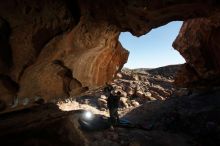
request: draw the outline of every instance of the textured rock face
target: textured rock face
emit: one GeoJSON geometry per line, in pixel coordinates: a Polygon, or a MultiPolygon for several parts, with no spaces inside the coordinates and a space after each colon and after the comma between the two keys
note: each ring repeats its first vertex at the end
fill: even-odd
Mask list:
{"type": "MultiPolygon", "coordinates": [[[[67,6],[64,2],[60,1],[53,2],[51,1],[31,1],[15,1],[11,0],[9,1],[2,1],[0,5],[0,10],[1,44],[1,56],[6,56],[7,60],[1,58],[5,68],[1,69],[2,76],[5,78],[8,78],[20,87],[14,95],[9,100],[7,97],[7,104],[11,104],[16,96],[25,89],[27,93],[31,93],[36,90],[40,90],[39,87],[40,87],[44,93],[46,91],[38,85],[42,82],[40,80],[45,74],[44,70],[48,71],[46,78],[44,78],[42,85],[46,85],[51,84],[48,87],[55,85],[54,89],[57,92],[63,88],[55,88],[60,86],[54,84],[57,82],[57,84],[62,84],[62,78],[52,76],[50,72],[53,72],[55,76],[58,73],[53,71],[58,71],[58,69],[50,67],[50,65],[45,66],[49,62],[43,61],[42,66],[36,67],[36,62],[40,61],[39,58],[41,52],[53,38],[66,31],[76,24],[76,21],[70,17],[72,13],[66,8],[67,6]],[[29,83],[23,86],[26,71],[31,68],[35,68],[35,73],[32,72],[32,80],[29,80],[29,83]],[[48,7],[50,4],[52,7],[48,7]],[[31,86],[35,86],[32,89],[31,86]],[[37,77],[35,76],[40,75],[37,77]]],[[[1,95],[1,99],[5,99],[5,95],[1,95]]],[[[28,95],[25,97],[29,97],[32,95],[28,95]]],[[[51,94],[55,94],[52,91],[51,94]]]]}
{"type": "Polygon", "coordinates": [[[144,0],[137,0],[133,1],[119,0],[104,1],[100,0],[93,1],[87,0],[80,0],[79,4],[81,8],[81,15],[89,15],[98,21],[107,21],[119,27],[121,31],[128,31],[137,36],[145,34],[153,28],[155,28],[165,24],[171,21],[178,20],[185,20],[191,18],[210,15],[213,11],[218,6],[218,2],[214,0],[195,0],[191,1],[185,0],[177,0],[179,1],[171,0],[156,0],[152,1],[144,0]]]}
{"type": "Polygon", "coordinates": [[[81,93],[89,88],[100,86],[111,80],[116,72],[121,69],[123,64],[127,61],[128,51],[124,50],[118,41],[119,31],[117,27],[107,23],[109,22],[98,23],[87,16],[80,17],[80,11],[76,1],[31,1],[17,1],[11,0],[8,2],[1,2],[0,19],[0,47],[1,51],[0,58],[0,72],[3,77],[8,78],[15,84],[19,86],[19,90],[11,93],[10,88],[6,88],[0,81],[1,93],[1,101],[9,104],[13,104],[14,98],[18,96],[19,104],[23,104],[23,99],[29,98],[29,103],[34,101],[40,97],[47,101],[55,98],[62,98],[81,93]],[[19,16],[14,15],[19,13],[19,16]]]}
{"type": "Polygon", "coordinates": [[[186,60],[187,63],[183,66],[182,70],[177,77],[176,82],[177,85],[192,86],[206,86],[215,85],[219,84],[220,70],[220,57],[219,59],[220,51],[220,47],[219,43],[220,35],[220,23],[219,14],[218,16],[207,18],[202,18],[189,20],[184,23],[178,36],[175,41],[173,45],[183,56],[186,60]]]}
{"type": "Polygon", "coordinates": [[[23,77],[20,82],[21,84],[21,88],[19,93],[19,97],[27,97],[36,95],[48,98],[52,97],[67,97],[81,92],[87,88],[99,86],[112,79],[114,74],[119,70],[126,61],[128,56],[128,51],[124,50],[118,41],[118,32],[116,28],[103,24],[89,23],[86,19],[82,18],[80,23],[69,32],[52,40],[42,51],[38,58],[38,61],[32,66],[27,69],[24,73],[23,77]],[[32,83],[30,86],[30,80],[32,83]]]}
{"type": "MultiPolygon", "coordinates": [[[[213,17],[213,20],[218,17],[219,5],[218,1],[202,0],[191,1],[185,0],[178,1],[170,0],[157,0],[153,1],[139,0],[135,1],[113,0],[109,1],[97,0],[93,1],[87,0],[35,0],[31,1],[27,0],[9,0],[0,2],[0,81],[0,86],[1,90],[0,97],[2,104],[10,105],[17,96],[21,104],[32,102],[40,97],[47,101],[56,98],[66,97],[78,94],[90,88],[101,86],[106,82],[111,80],[117,72],[122,68],[123,64],[127,61],[128,53],[121,45],[118,41],[118,36],[121,31],[129,31],[134,35],[139,36],[146,33],[152,29],[174,20],[186,20],[190,18],[205,17],[213,17]],[[9,82],[10,86],[7,86],[9,82]],[[28,100],[22,100],[28,98],[28,100]]],[[[210,36],[213,38],[207,41],[212,43],[212,54],[217,52],[215,47],[218,36],[218,32],[214,31],[210,36]]],[[[200,64],[205,60],[201,59],[195,68],[198,69],[198,66],[202,66],[207,69],[207,66],[200,64]]],[[[187,61],[190,67],[195,63],[192,58],[187,61]]],[[[181,45],[176,47],[179,51],[183,50],[181,45]]],[[[190,55],[194,56],[196,52],[190,51],[193,49],[186,49],[193,53],[190,55]]],[[[216,24],[217,26],[218,21],[212,21],[214,22],[206,25],[216,24]]],[[[198,72],[202,74],[206,71],[202,70],[198,72]]],[[[214,63],[219,63],[214,59],[214,63]]],[[[219,65],[215,65],[215,68],[219,65]]],[[[186,74],[190,71],[186,71],[186,74]]]]}

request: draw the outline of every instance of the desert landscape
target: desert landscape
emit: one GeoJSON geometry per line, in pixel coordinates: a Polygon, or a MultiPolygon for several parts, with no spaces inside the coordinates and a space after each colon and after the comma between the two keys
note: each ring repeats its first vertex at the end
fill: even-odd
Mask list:
{"type": "MultiPolygon", "coordinates": [[[[219,89],[213,89],[205,91],[194,90],[187,88],[178,88],[173,85],[175,75],[182,65],[174,65],[153,69],[130,69],[124,68],[121,72],[117,74],[117,78],[111,83],[116,91],[121,91],[122,95],[120,99],[120,103],[119,114],[122,119],[126,119],[135,124],[140,125],[140,128],[132,128],[118,127],[113,130],[106,130],[93,133],[92,135],[85,133],[80,136],[88,138],[89,142],[89,145],[119,145],[140,146],[148,144],[153,146],[162,145],[181,145],[185,146],[193,144],[194,145],[206,144],[210,143],[214,145],[218,144],[218,137],[219,127],[216,121],[212,121],[211,119],[216,119],[215,115],[208,114],[214,112],[218,113],[219,104],[220,100],[218,99],[219,93],[219,89]],[[196,121],[196,125],[192,124],[196,121]]],[[[83,109],[91,112],[95,114],[103,115],[109,117],[109,112],[107,106],[107,98],[104,94],[103,87],[95,90],[89,91],[82,96],[75,98],[71,98],[65,101],[58,102],[58,105],[61,110],[67,111],[83,109]]]]}
{"type": "MultiPolygon", "coordinates": [[[[8,0],[1,0],[0,5],[0,139],[0,145],[49,146],[73,145],[80,146],[98,146],[109,145],[121,146],[216,146],[220,145],[220,52],[220,3],[216,0],[157,0],[151,1],[143,0],[8,0]],[[119,35],[123,32],[128,32],[137,37],[147,34],[152,30],[173,21],[183,21],[180,31],[172,44],[173,48],[185,59],[185,64],[170,65],[157,68],[143,68],[131,69],[123,67],[129,57],[129,52],[119,41],[119,35]],[[114,87],[114,91],[120,91],[122,94],[120,98],[119,113],[120,119],[125,119],[133,123],[128,126],[105,127],[101,130],[85,131],[80,124],[84,111],[91,111],[97,119],[102,118],[104,122],[109,115],[107,104],[107,98],[103,90],[107,83],[114,87]]],[[[101,123],[91,120],[97,126],[102,126],[101,123]]],[[[162,37],[168,37],[169,32],[162,37]]],[[[156,49],[152,46],[151,50],[156,49]]]]}

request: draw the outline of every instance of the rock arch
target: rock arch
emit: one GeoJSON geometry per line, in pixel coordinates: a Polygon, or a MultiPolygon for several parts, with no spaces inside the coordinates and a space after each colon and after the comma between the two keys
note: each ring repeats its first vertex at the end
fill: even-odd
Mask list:
{"type": "MultiPolygon", "coordinates": [[[[12,66],[8,66],[0,57],[0,74],[8,77],[19,86],[19,91],[15,93],[11,91],[0,82],[0,100],[8,105],[12,104],[14,98],[18,97],[22,106],[23,98],[29,98],[31,104],[36,96],[40,96],[46,100],[50,100],[59,97],[65,97],[69,94],[81,93],[85,89],[103,85],[108,81],[110,81],[127,60],[129,54],[121,45],[118,41],[119,32],[128,31],[137,36],[145,34],[153,28],[155,28],[174,20],[181,20],[185,21],[179,35],[173,45],[184,57],[188,62],[184,65],[176,80],[177,85],[190,87],[201,86],[205,86],[207,82],[211,85],[219,85],[219,46],[218,42],[219,36],[219,2],[216,0],[192,0],[194,1],[182,0],[178,1],[172,0],[153,0],[155,1],[143,0],[130,1],[122,0],[76,0],[73,3],[68,0],[35,0],[31,1],[27,0],[9,0],[0,2],[0,18],[4,19],[10,25],[10,43],[12,66]],[[72,74],[71,81],[68,81],[69,85],[64,85],[64,77],[58,75],[58,72],[66,69],[71,70],[72,74]],[[66,68],[53,64],[53,60],[61,60],[66,68]],[[64,90],[66,86],[70,87],[71,91],[67,94],[64,90]],[[74,86],[76,84],[81,86],[74,86]]],[[[5,36],[4,31],[0,31],[0,36],[5,36]]],[[[0,30],[3,28],[0,20],[0,30]]]]}

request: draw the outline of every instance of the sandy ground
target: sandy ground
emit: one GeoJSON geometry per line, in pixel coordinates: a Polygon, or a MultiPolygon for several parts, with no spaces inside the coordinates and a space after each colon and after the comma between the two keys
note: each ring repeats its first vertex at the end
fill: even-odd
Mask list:
{"type": "MultiPolygon", "coordinates": [[[[67,100],[69,101],[63,102],[61,102],[57,103],[58,107],[63,111],[79,110],[81,109],[89,111],[95,114],[98,114],[103,115],[108,117],[109,115],[109,114],[108,110],[102,111],[96,107],[86,104],[80,104],[79,102],[72,100],[74,101],[67,100]]],[[[123,108],[119,108],[119,116],[122,117],[128,113],[136,108],[140,107],[138,105],[137,107],[123,108]]]]}

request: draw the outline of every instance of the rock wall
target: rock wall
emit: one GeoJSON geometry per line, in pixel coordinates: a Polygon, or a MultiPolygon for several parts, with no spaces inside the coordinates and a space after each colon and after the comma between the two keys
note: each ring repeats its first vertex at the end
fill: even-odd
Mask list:
{"type": "MultiPolygon", "coordinates": [[[[110,0],[106,1],[100,0],[31,0],[9,0],[0,2],[0,110],[8,106],[14,104],[13,106],[22,104],[25,105],[41,98],[47,101],[54,99],[67,97],[78,94],[88,89],[103,85],[107,82],[111,80],[127,61],[128,53],[121,45],[118,41],[118,36],[121,31],[128,31],[137,36],[145,34],[153,28],[155,28],[175,20],[186,20],[191,18],[206,17],[206,18],[213,17],[213,21],[218,16],[219,4],[216,0],[196,0],[192,1],[184,0],[177,1],[171,0],[156,0],[152,1],[142,0],[133,1],[119,0],[110,0]]],[[[193,59],[197,52],[188,49],[192,57],[187,60],[188,66],[194,70],[185,70],[185,74],[198,72],[203,75],[204,71],[208,67],[201,63],[205,60],[200,58],[200,62],[193,59]],[[195,68],[191,65],[198,62],[195,68]]],[[[211,38],[206,43],[212,43],[211,56],[218,51],[216,42],[218,37],[218,31],[212,31],[211,38]]],[[[214,56],[211,60],[204,59],[208,62],[215,62],[215,66],[211,70],[217,71],[218,62],[214,56]]],[[[174,45],[181,52],[183,45],[174,45]]],[[[208,26],[219,22],[207,23],[208,26]]],[[[182,53],[184,57],[188,57],[187,53],[182,53]]],[[[196,49],[200,50],[201,46],[196,49]]]]}
{"type": "Polygon", "coordinates": [[[26,69],[24,73],[23,77],[20,82],[21,87],[19,93],[19,97],[32,97],[35,95],[46,97],[46,99],[50,99],[52,97],[67,97],[71,95],[78,94],[82,92],[88,88],[96,87],[105,84],[105,82],[111,80],[113,76],[122,66],[127,60],[128,52],[124,50],[118,41],[118,33],[117,29],[106,24],[102,24],[90,23],[85,18],[81,18],[80,23],[69,32],[52,40],[42,51],[34,65],[26,69]]]}
{"type": "Polygon", "coordinates": [[[185,21],[182,27],[178,36],[173,44],[174,48],[178,50],[185,59],[187,63],[183,66],[176,79],[176,84],[180,86],[195,87],[210,87],[214,86],[219,85],[220,81],[220,51],[219,38],[220,40],[220,21],[219,17],[220,15],[216,15],[208,18],[201,18],[189,20],[185,21]]]}
{"type": "Polygon", "coordinates": [[[59,0],[36,1],[16,0],[10,0],[7,2],[0,2],[0,49],[1,53],[0,62],[0,97],[1,103],[0,105],[2,109],[8,106],[20,106],[29,104],[42,98],[46,101],[50,101],[59,98],[64,98],[84,92],[90,88],[94,88],[103,85],[112,79],[115,74],[119,71],[127,60],[128,56],[128,51],[124,49],[118,41],[118,37],[120,32],[116,26],[111,25],[107,22],[98,23],[89,16],[81,16],[77,1],[59,0]]]}

